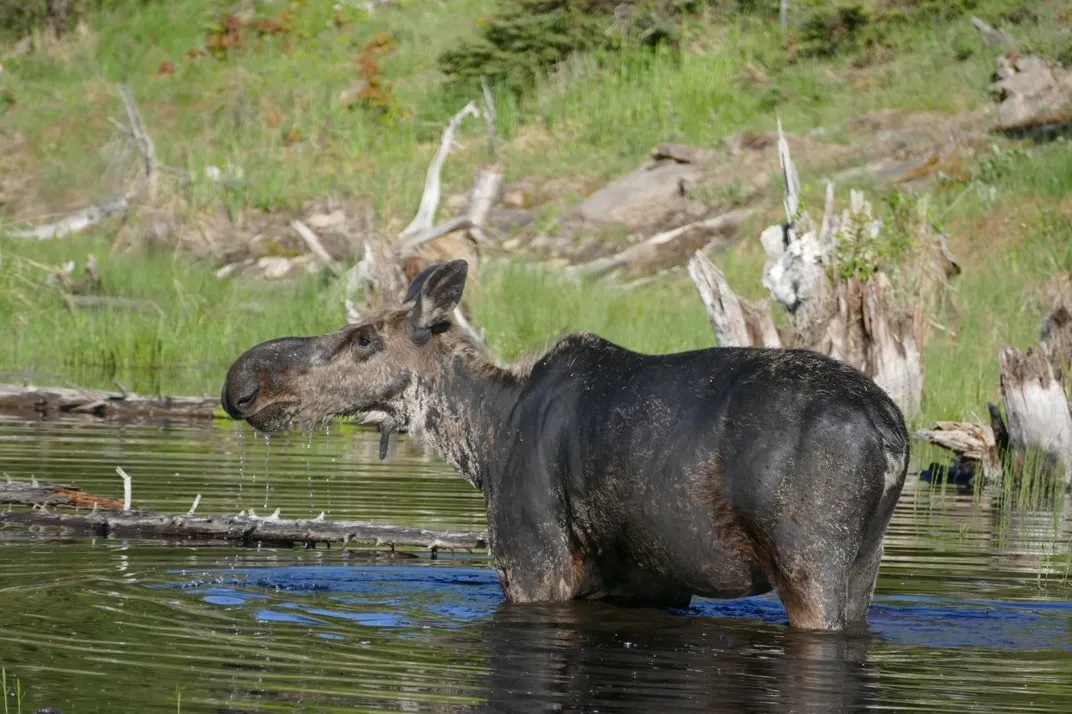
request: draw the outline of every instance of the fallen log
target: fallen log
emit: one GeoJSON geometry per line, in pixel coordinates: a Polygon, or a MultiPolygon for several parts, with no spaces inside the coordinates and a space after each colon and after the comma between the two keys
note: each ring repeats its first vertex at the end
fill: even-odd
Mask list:
{"type": "Polygon", "coordinates": [[[721,215],[687,224],[655,235],[616,254],[565,268],[561,273],[567,277],[574,279],[600,276],[620,268],[626,267],[640,260],[650,260],[661,250],[686,236],[692,231],[701,230],[718,234],[734,234],[744,221],[755,212],[754,208],[734,210],[721,215]]]}
{"type": "Polygon", "coordinates": [[[981,425],[969,422],[937,421],[933,429],[916,431],[913,435],[913,439],[931,443],[954,452],[954,466],[961,466],[983,475],[983,483],[995,483],[1000,481],[1007,442],[1004,425],[995,405],[990,404],[991,426],[981,425]]]}
{"type": "Polygon", "coordinates": [[[47,418],[63,415],[85,415],[107,420],[174,419],[213,419],[219,404],[218,397],[189,397],[145,396],[123,392],[119,393],[66,387],[39,387],[27,385],[0,384],[0,413],[39,418],[47,418]]]}
{"type": "Polygon", "coordinates": [[[487,548],[486,533],[433,531],[428,529],[345,521],[325,521],[323,513],[312,519],[282,519],[278,510],[270,516],[257,516],[251,509],[232,516],[195,516],[192,509],[186,514],[165,514],[145,509],[123,509],[124,504],[117,500],[87,494],[74,487],[12,481],[0,486],[0,504],[27,506],[32,509],[9,509],[0,513],[0,525],[60,528],[65,536],[168,539],[222,541],[240,545],[337,543],[383,547],[426,547],[434,552],[440,549],[472,551],[487,548]],[[62,512],[59,507],[93,507],[89,510],[62,512]]]}

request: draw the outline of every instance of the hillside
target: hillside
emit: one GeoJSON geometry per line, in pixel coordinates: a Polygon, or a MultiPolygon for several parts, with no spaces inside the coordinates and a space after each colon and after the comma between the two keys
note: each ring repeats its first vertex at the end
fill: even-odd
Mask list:
{"type": "MultiPolygon", "coordinates": [[[[793,147],[808,200],[820,201],[825,179],[835,176],[842,201],[851,188],[866,188],[882,218],[893,219],[905,196],[926,202],[929,220],[945,233],[964,270],[927,340],[923,422],[982,414],[997,392],[997,347],[1032,344],[1055,287],[1072,268],[1072,153],[1066,140],[1022,141],[992,132],[996,103],[987,91],[1002,47],[990,43],[970,22],[972,15],[1005,30],[1025,48],[1057,66],[1072,59],[1072,15],[1063,3],[986,0],[954,2],[793,3],[789,36],[779,33],[777,3],[637,4],[616,21],[600,3],[421,2],[339,3],[300,1],[222,3],[188,0],[167,3],[112,0],[89,7],[57,38],[46,22],[26,36],[9,29],[0,61],[0,216],[9,232],[46,222],[122,192],[140,159],[114,121],[126,116],[117,85],[130,87],[162,168],[157,198],[76,238],[0,241],[0,317],[13,334],[0,351],[0,371],[108,387],[114,377],[139,390],[215,392],[225,364],[248,344],[277,335],[336,329],[342,322],[343,280],[297,270],[278,283],[253,273],[217,278],[218,268],[264,257],[291,258],[306,251],[289,220],[343,214],[342,228],[324,230],[325,244],[336,260],[353,263],[368,232],[396,235],[414,215],[444,124],[470,100],[480,101],[479,71],[491,76],[505,186],[485,252],[513,262],[507,269],[490,263],[472,297],[474,318],[504,358],[541,345],[563,329],[592,329],[635,349],[665,351],[713,343],[703,308],[683,269],[627,292],[600,283],[566,283],[520,264],[560,267],[610,253],[694,217],[748,205],[756,210],[710,252],[741,296],[762,298],[760,230],[782,213],[771,137],[779,117],[793,147]],[[672,205],[658,196],[623,219],[594,220],[598,192],[650,159],[653,147],[667,142],[702,149],[688,198],[672,205]],[[144,302],[145,310],[81,310],[64,301],[61,287],[41,289],[53,268],[74,259],[80,272],[89,252],[96,257],[100,293],[144,302]]],[[[492,159],[483,122],[469,119],[444,167],[444,214],[463,204],[477,168],[492,159]]],[[[636,270],[633,279],[682,263],[684,254],[636,270]]]]}

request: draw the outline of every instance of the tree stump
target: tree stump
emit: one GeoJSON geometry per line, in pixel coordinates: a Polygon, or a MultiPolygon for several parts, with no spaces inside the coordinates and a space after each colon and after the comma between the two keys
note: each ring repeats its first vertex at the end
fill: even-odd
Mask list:
{"type": "MultiPolygon", "coordinates": [[[[881,235],[881,225],[871,216],[871,207],[861,192],[851,191],[849,207],[839,216],[834,213],[834,184],[828,184],[823,219],[817,228],[800,204],[799,181],[779,125],[779,155],[785,181],[786,223],[769,226],[759,237],[768,256],[761,279],[771,296],[788,311],[791,327],[789,334],[779,334],[766,307],[754,306],[734,295],[720,271],[699,253],[690,260],[688,270],[705,306],[720,345],[731,346],[792,346],[810,349],[846,362],[873,378],[894,400],[909,419],[920,411],[923,384],[922,343],[926,328],[920,305],[911,310],[901,303],[877,256],[858,261],[867,272],[844,270],[838,251],[845,246],[872,246],[881,235]]],[[[949,276],[958,273],[956,261],[939,237],[928,233],[934,250],[921,252],[919,257],[934,264],[924,272],[949,276]]]]}
{"type": "Polygon", "coordinates": [[[1008,427],[1009,448],[1014,454],[1014,471],[1018,476],[1024,467],[1029,452],[1033,449],[1040,450],[1044,460],[1039,469],[1046,475],[1056,473],[1068,484],[1072,468],[1072,416],[1065,392],[1044,349],[1029,348],[1026,352],[1005,345],[999,352],[1001,390],[1006,408],[1008,427]]]}

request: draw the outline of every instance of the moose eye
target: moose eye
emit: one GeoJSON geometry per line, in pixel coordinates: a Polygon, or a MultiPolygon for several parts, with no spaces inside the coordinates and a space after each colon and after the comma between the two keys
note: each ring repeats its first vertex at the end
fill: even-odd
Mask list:
{"type": "Polygon", "coordinates": [[[362,335],[357,339],[357,344],[361,347],[366,347],[370,346],[372,342],[371,342],[370,338],[366,335],[362,335]]]}

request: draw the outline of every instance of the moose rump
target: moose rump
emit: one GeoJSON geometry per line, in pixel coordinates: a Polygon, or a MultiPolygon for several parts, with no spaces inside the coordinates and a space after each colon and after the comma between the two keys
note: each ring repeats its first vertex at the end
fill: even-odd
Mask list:
{"type": "Polygon", "coordinates": [[[274,340],[249,349],[230,366],[221,399],[228,413],[268,432],[295,423],[308,426],[337,414],[359,414],[380,425],[383,447],[392,433],[403,432],[444,459],[483,493],[487,510],[489,548],[507,600],[521,602],[599,597],[624,604],[683,606],[695,595],[726,599],[776,590],[795,629],[837,630],[864,622],[881,561],[883,537],[906,476],[909,439],[901,411],[871,379],[845,364],[810,351],[755,348],[712,348],[666,355],[641,355],[590,334],[568,334],[537,358],[506,368],[494,365],[449,318],[464,290],[466,263],[434,264],[415,278],[404,300],[334,334],[274,340]]]}

